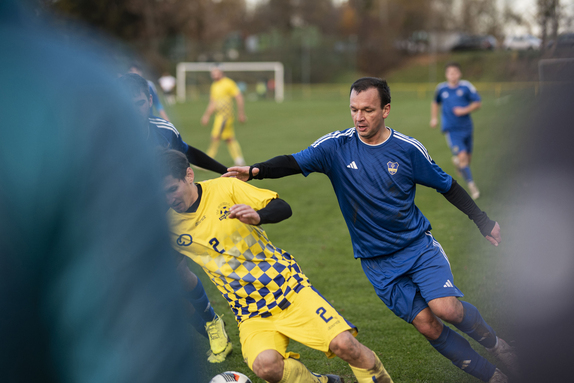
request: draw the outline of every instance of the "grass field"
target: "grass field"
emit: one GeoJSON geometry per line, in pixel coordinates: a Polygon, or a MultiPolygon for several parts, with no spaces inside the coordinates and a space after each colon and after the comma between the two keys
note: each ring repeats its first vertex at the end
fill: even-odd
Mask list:
{"type": "MultiPolygon", "coordinates": [[[[378,354],[395,382],[477,382],[437,353],[413,327],[392,314],[378,298],[361,270],[360,261],[353,259],[350,238],[329,181],[325,175],[313,174],[306,178],[300,175],[274,180],[252,181],[255,186],[276,190],[292,207],[293,215],[288,221],[264,227],[274,244],[294,255],[311,281],[339,312],[360,329],[358,339],[378,354]]],[[[505,269],[501,260],[502,249],[493,247],[481,235],[472,222],[433,190],[419,186],[416,201],[417,205],[433,225],[433,234],[449,255],[456,284],[465,294],[465,299],[478,307],[487,321],[505,338],[511,337],[511,324],[505,320],[504,274],[505,269]]],[[[260,162],[279,154],[288,154],[302,150],[324,134],[352,126],[348,105],[347,91],[345,86],[342,91],[321,91],[317,88],[288,96],[288,101],[280,104],[270,101],[246,102],[247,123],[236,127],[237,135],[248,163],[260,162]]],[[[509,181],[506,176],[518,159],[513,155],[511,142],[519,133],[514,122],[528,96],[522,93],[506,94],[501,100],[485,93],[482,109],[474,114],[475,128],[475,156],[472,167],[475,179],[482,192],[477,204],[494,219],[499,220],[504,234],[505,220],[510,220],[512,201],[503,193],[509,181]]],[[[405,134],[415,137],[426,146],[434,160],[450,174],[455,174],[444,138],[438,131],[429,128],[430,95],[424,99],[411,92],[393,92],[391,113],[387,125],[405,134]]],[[[235,350],[225,363],[207,367],[209,375],[228,370],[242,371],[255,382],[261,382],[243,363],[235,320],[225,301],[201,270],[193,268],[203,281],[216,312],[223,314],[235,350]]],[[[201,126],[199,121],[208,100],[191,103],[180,104],[167,111],[186,141],[192,145],[204,150],[208,148],[210,127],[201,126]]],[[[313,372],[340,374],[348,382],[355,381],[349,366],[339,359],[327,359],[322,353],[292,342],[289,350],[300,353],[302,362],[313,372]]],[[[232,165],[226,146],[221,144],[217,158],[221,163],[232,165]]],[[[196,174],[199,180],[214,177],[213,173],[198,170],[196,174]]],[[[207,341],[197,337],[202,349],[207,350],[207,341]]],[[[476,342],[470,341],[480,353],[487,355],[476,342]]]]}

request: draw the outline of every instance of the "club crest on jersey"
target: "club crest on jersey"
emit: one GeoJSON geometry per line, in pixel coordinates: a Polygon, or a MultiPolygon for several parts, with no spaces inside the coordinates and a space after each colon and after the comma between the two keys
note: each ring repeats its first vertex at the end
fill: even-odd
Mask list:
{"type": "Polygon", "coordinates": [[[227,218],[230,212],[229,211],[229,204],[227,203],[222,203],[224,204],[220,204],[218,208],[217,213],[219,216],[219,220],[221,221],[227,218]]]}
{"type": "Polygon", "coordinates": [[[176,242],[178,246],[190,246],[192,243],[192,236],[188,234],[183,234],[179,236],[176,242]]]}
{"type": "Polygon", "coordinates": [[[397,172],[399,165],[397,162],[393,162],[389,161],[388,163],[387,161],[388,171],[391,175],[395,175],[397,172]]]}

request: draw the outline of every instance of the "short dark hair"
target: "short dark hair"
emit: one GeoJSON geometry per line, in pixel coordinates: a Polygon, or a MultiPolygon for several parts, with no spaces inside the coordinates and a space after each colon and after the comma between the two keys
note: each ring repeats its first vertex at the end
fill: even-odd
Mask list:
{"type": "Polygon", "coordinates": [[[171,149],[160,149],[157,154],[157,158],[159,166],[159,174],[162,179],[170,175],[174,178],[180,180],[184,180],[187,173],[187,169],[190,165],[186,155],[179,151],[171,149]]]}
{"type": "Polygon", "coordinates": [[[450,61],[452,62],[447,62],[445,66],[445,70],[449,68],[450,67],[454,67],[460,70],[461,70],[461,67],[459,63],[458,62],[450,61]]]}
{"type": "Polygon", "coordinates": [[[380,78],[370,77],[365,77],[357,80],[351,85],[350,94],[354,89],[357,94],[371,88],[377,88],[381,102],[381,108],[390,103],[391,99],[390,89],[386,81],[380,78]]]}
{"type": "Polygon", "coordinates": [[[142,91],[148,99],[150,95],[149,85],[145,79],[139,75],[135,73],[126,73],[118,79],[119,83],[134,96],[139,95],[142,91]]]}

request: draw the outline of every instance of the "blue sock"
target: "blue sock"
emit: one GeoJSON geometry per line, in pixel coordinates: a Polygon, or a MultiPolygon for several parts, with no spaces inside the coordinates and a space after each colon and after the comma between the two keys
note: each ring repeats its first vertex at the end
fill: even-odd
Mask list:
{"type": "Polygon", "coordinates": [[[496,333],[484,320],[476,307],[469,303],[462,301],[461,302],[464,308],[464,316],[462,322],[454,326],[487,348],[493,348],[496,344],[496,333]]]}
{"type": "Polygon", "coordinates": [[[205,328],[206,323],[197,312],[193,312],[195,313],[189,318],[189,321],[198,333],[207,338],[208,338],[208,335],[205,328]]]}
{"type": "Polygon", "coordinates": [[[467,340],[459,334],[444,325],[443,330],[438,339],[429,342],[437,351],[450,360],[453,364],[461,369],[465,372],[477,378],[487,382],[491,378],[495,371],[496,367],[481,356],[472,348],[467,340]]]}
{"type": "Polygon", "coordinates": [[[198,282],[195,288],[186,295],[187,300],[193,305],[196,311],[195,315],[202,317],[203,321],[208,322],[212,321],[215,317],[215,313],[207,297],[203,286],[199,278],[197,280],[198,282]]]}
{"type": "Polygon", "coordinates": [[[465,166],[467,167],[460,168],[461,173],[464,179],[467,183],[472,182],[473,180],[472,174],[469,166],[465,166]]]}

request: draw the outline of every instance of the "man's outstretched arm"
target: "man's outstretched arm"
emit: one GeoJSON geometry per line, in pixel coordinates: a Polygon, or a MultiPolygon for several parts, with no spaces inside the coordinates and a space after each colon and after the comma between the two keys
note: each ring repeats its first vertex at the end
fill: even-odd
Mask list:
{"type": "Polygon", "coordinates": [[[481,210],[467,192],[453,179],[451,187],[443,196],[452,204],[469,217],[477,226],[485,238],[495,246],[499,245],[501,241],[500,231],[500,227],[498,223],[489,219],[486,213],[481,210]]]}
{"type": "Polygon", "coordinates": [[[234,177],[244,181],[248,181],[252,179],[280,178],[286,176],[302,173],[302,171],[294,157],[291,155],[281,155],[273,158],[261,163],[257,163],[251,166],[235,166],[227,169],[227,173],[223,174],[224,177],[234,177]]]}
{"type": "Polygon", "coordinates": [[[195,148],[188,144],[188,149],[185,154],[190,164],[221,174],[228,172],[226,167],[203,152],[195,148]]]}
{"type": "Polygon", "coordinates": [[[243,223],[253,225],[259,225],[269,223],[277,223],[289,218],[292,214],[290,206],[286,201],[278,198],[272,200],[262,209],[255,211],[251,206],[243,204],[238,204],[231,207],[230,210],[229,218],[234,218],[238,219],[243,223]]]}

